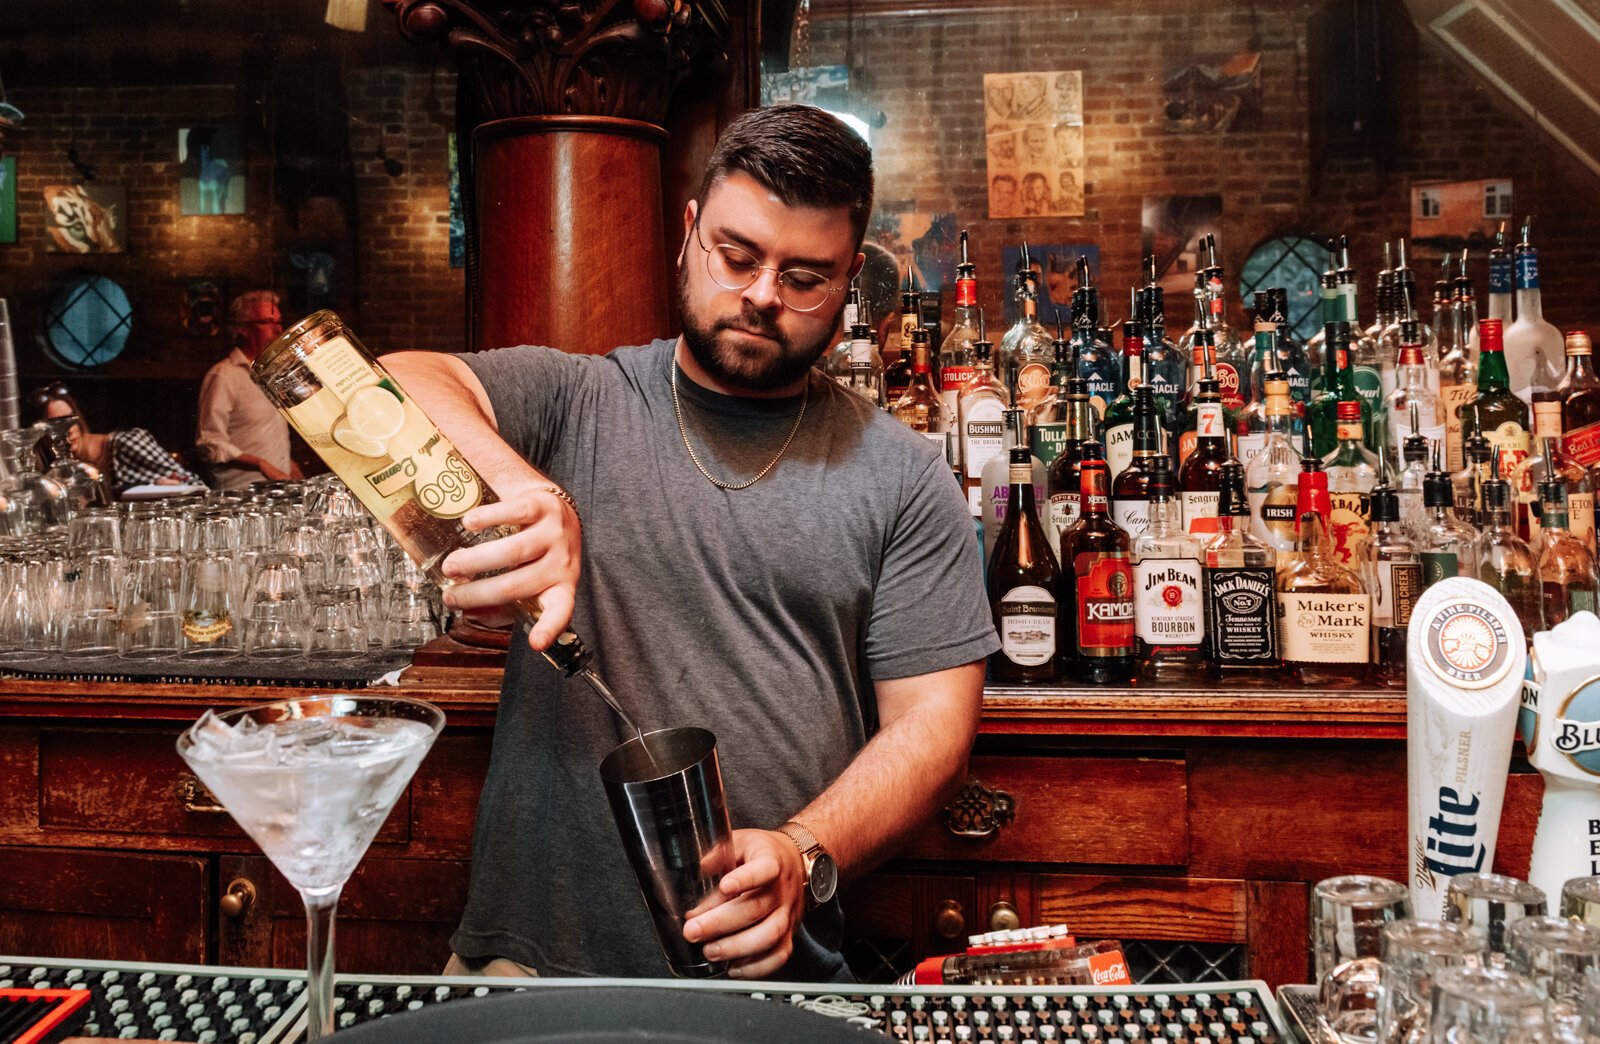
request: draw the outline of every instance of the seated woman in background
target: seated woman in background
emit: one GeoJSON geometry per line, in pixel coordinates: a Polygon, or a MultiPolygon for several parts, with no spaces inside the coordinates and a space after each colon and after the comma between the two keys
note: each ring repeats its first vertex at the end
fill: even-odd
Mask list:
{"type": "Polygon", "coordinates": [[[64,384],[57,382],[30,392],[28,402],[35,419],[40,419],[75,415],[79,421],[69,430],[68,440],[74,456],[100,470],[113,492],[119,496],[130,488],[143,485],[203,485],[201,478],[181,465],[145,428],[130,428],[99,434],[90,432],[81,410],[64,384]]]}

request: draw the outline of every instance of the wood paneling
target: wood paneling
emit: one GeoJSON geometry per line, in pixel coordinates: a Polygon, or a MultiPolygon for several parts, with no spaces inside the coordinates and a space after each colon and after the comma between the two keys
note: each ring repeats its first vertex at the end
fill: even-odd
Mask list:
{"type": "Polygon", "coordinates": [[[1184,761],[1173,759],[1072,757],[1003,757],[981,755],[972,757],[968,773],[988,787],[1008,792],[1015,801],[1015,820],[984,840],[957,838],[936,822],[919,832],[905,853],[908,858],[1170,866],[1183,865],[1188,859],[1187,792],[1184,761]]]}
{"type": "Polygon", "coordinates": [[[1303,882],[1252,881],[1246,884],[1247,904],[1246,936],[1249,943],[1247,970],[1251,977],[1263,979],[1273,984],[1307,981],[1311,973],[1309,949],[1309,887],[1303,882]]]}
{"type": "Polygon", "coordinates": [[[199,963],[206,959],[206,913],[211,904],[206,860],[196,857],[61,849],[60,848],[0,848],[0,952],[27,955],[199,963]]]}
{"type": "Polygon", "coordinates": [[[1244,942],[1247,938],[1247,894],[1245,882],[1182,878],[1039,875],[1034,883],[1039,920],[1045,923],[1067,922],[1074,934],[1086,940],[1105,938],[1160,939],[1193,941],[1244,942]]]}

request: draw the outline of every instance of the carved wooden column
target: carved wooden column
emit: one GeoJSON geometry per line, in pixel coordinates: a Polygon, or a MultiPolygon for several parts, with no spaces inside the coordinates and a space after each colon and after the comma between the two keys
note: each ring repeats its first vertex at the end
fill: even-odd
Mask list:
{"type": "Polygon", "coordinates": [[[720,72],[728,61],[721,47],[728,21],[719,0],[384,0],[408,40],[440,43],[459,67],[458,118],[462,183],[467,222],[468,346],[477,349],[522,343],[547,344],[568,351],[598,353],[665,334],[670,320],[669,260],[664,255],[661,174],[662,123],[675,88],[692,72],[720,72]]]}

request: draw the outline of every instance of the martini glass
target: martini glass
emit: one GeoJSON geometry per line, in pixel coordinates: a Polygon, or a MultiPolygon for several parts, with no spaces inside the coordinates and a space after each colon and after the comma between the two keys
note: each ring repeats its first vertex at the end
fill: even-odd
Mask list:
{"type": "Polygon", "coordinates": [[[178,753],[303,898],[308,924],[308,1040],[318,1040],[333,1033],[334,917],[340,892],[443,726],[444,714],[430,703],[399,697],[334,694],[264,704],[216,715],[208,711],[178,739],[178,753]]]}

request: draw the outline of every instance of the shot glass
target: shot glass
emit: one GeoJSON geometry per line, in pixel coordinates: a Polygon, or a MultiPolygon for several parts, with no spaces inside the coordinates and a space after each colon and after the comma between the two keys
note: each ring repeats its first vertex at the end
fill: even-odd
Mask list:
{"type": "Polygon", "coordinates": [[[121,592],[121,556],[116,550],[92,548],[74,553],[68,562],[64,577],[65,612],[61,619],[59,642],[62,655],[76,659],[112,656],[118,652],[118,623],[117,610],[121,592]]]}
{"type": "Polygon", "coordinates": [[[182,640],[183,563],[176,554],[137,555],[127,561],[123,574],[122,593],[118,605],[118,654],[128,659],[147,659],[179,656],[182,640]]]}
{"type": "Polygon", "coordinates": [[[1543,891],[1528,882],[1508,876],[1488,873],[1467,873],[1453,877],[1447,891],[1443,920],[1461,925],[1486,937],[1488,948],[1487,965],[1499,968],[1505,966],[1506,933],[1511,924],[1525,917],[1541,916],[1547,913],[1547,899],[1543,891]]]}
{"type": "Polygon", "coordinates": [[[312,603],[309,639],[307,655],[315,659],[344,659],[363,655],[367,651],[368,641],[363,618],[360,593],[353,587],[332,587],[323,589],[312,603]]]}
{"type": "Polygon", "coordinates": [[[1571,878],[1563,884],[1560,902],[1560,915],[1565,918],[1600,927],[1600,875],[1571,878]]]}
{"type": "Polygon", "coordinates": [[[245,645],[246,655],[259,658],[297,657],[305,652],[307,641],[306,614],[306,596],[299,567],[295,560],[286,556],[272,556],[262,562],[256,573],[248,599],[245,645]]]}
{"type": "Polygon", "coordinates": [[[1378,993],[1382,950],[1382,930],[1386,925],[1410,917],[1409,889],[1397,882],[1373,876],[1353,875],[1327,879],[1318,883],[1313,894],[1312,940],[1319,994],[1319,1013],[1327,1026],[1344,1044],[1372,1044],[1377,1038],[1378,993]]]}
{"type": "Polygon", "coordinates": [[[124,546],[127,554],[134,555],[157,554],[179,554],[183,549],[183,518],[175,514],[142,512],[130,515],[123,523],[124,546]]]}
{"type": "Polygon", "coordinates": [[[79,511],[68,521],[68,550],[74,553],[97,552],[122,552],[121,521],[116,508],[87,508],[79,511]]]}
{"type": "Polygon", "coordinates": [[[426,587],[415,590],[401,586],[391,586],[386,593],[387,606],[384,613],[385,647],[392,649],[413,649],[437,637],[439,632],[433,608],[431,593],[426,587]]]}
{"type": "Polygon", "coordinates": [[[1458,925],[1432,921],[1401,920],[1383,926],[1381,933],[1381,966],[1379,976],[1379,1004],[1377,1020],[1377,1038],[1380,1044],[1419,1044],[1427,1040],[1433,977],[1440,969],[1478,964],[1485,949],[1484,940],[1458,925]]]}
{"type": "Polygon", "coordinates": [[[1429,1032],[1430,1040],[1439,1044],[1503,1044],[1545,1038],[1545,995],[1534,983],[1522,975],[1502,969],[1462,966],[1441,969],[1433,978],[1429,1032]]]}
{"type": "Polygon", "coordinates": [[[200,554],[190,560],[184,576],[180,655],[191,658],[225,658],[239,655],[243,646],[239,623],[238,596],[233,558],[229,553],[211,552],[200,554]]]}
{"type": "Polygon", "coordinates": [[[1590,971],[1600,966],[1600,928],[1560,918],[1534,916],[1515,921],[1508,929],[1507,965],[1510,969],[1527,977],[1542,989],[1548,999],[1548,1015],[1560,1028],[1576,1032],[1581,1014],[1585,979],[1590,971]]]}
{"type": "Polygon", "coordinates": [[[0,591],[0,662],[14,663],[42,659],[52,651],[48,609],[38,592],[36,573],[42,566],[36,550],[26,539],[9,543],[0,555],[0,576],[6,583],[0,591]]]}

